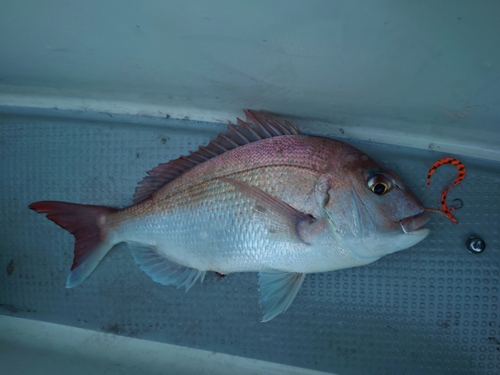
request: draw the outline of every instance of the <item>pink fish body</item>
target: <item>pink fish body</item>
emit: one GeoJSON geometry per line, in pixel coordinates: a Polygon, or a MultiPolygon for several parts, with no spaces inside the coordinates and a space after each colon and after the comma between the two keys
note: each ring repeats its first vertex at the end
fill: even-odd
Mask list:
{"type": "Polygon", "coordinates": [[[410,247],[424,239],[429,231],[421,227],[429,220],[429,215],[416,197],[394,173],[382,167],[359,150],[342,142],[328,138],[302,135],[289,123],[282,124],[267,114],[246,110],[247,122],[238,120],[238,126],[228,126],[228,132],[190,155],[161,165],[149,172],[136,191],[135,204],[122,210],[104,207],[49,201],[36,202],[30,206],[73,234],[76,240],[74,261],[66,287],[74,287],[84,280],[113,246],[122,242],[128,243],[136,262],[155,281],[165,285],[185,286],[187,290],[208,271],[224,274],[239,272],[259,272],[260,304],[264,311],[263,321],[268,321],[287,309],[295,297],[307,273],[322,272],[364,265],[375,261],[384,255],[410,247]]]}

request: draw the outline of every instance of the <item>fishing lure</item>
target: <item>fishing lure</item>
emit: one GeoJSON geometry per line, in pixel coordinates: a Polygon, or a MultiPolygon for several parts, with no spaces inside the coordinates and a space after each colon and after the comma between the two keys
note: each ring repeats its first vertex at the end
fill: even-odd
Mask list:
{"type": "Polygon", "coordinates": [[[431,167],[427,175],[427,187],[430,188],[430,182],[431,176],[435,173],[436,169],[443,165],[447,164],[451,164],[455,166],[458,170],[458,175],[454,182],[447,188],[442,192],[441,197],[441,205],[442,209],[425,208],[427,211],[439,213],[444,215],[450,219],[453,223],[457,224],[458,220],[450,213],[457,207],[448,207],[446,201],[447,195],[450,189],[458,184],[462,181],[466,174],[466,169],[464,165],[459,160],[452,158],[447,157],[439,160],[434,163],[431,167]]]}

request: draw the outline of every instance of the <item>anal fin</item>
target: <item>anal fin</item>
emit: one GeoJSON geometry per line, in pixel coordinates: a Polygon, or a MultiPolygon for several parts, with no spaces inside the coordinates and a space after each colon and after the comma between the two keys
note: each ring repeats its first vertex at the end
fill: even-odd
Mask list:
{"type": "Polygon", "coordinates": [[[136,244],[129,244],[135,261],[136,261],[142,270],[155,281],[163,285],[173,285],[178,288],[185,286],[187,292],[200,278],[202,283],[207,272],[183,266],[169,260],[160,254],[152,247],[146,245],[136,244]]]}
{"type": "Polygon", "coordinates": [[[305,273],[294,273],[278,271],[263,271],[259,273],[259,291],[260,297],[259,302],[264,314],[262,322],[266,322],[287,310],[296,296],[305,278],[305,273]]]}

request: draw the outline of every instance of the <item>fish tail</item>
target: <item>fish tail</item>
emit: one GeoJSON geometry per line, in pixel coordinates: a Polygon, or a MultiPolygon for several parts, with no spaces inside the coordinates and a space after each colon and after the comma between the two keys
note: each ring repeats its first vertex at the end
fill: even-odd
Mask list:
{"type": "Polygon", "coordinates": [[[74,256],[70,274],[67,280],[66,287],[71,288],[79,284],[88,277],[107,253],[115,244],[110,242],[105,223],[107,215],[118,210],[116,209],[107,207],[76,204],[72,203],[53,201],[41,201],[30,204],[29,208],[41,214],[47,214],[47,218],[68,231],[75,237],[74,256]]]}

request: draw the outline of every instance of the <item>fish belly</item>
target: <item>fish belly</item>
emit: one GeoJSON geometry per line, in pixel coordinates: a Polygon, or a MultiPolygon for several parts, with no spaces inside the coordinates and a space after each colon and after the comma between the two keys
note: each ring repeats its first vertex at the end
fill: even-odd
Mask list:
{"type": "MultiPolygon", "coordinates": [[[[136,243],[153,247],[159,253],[168,259],[182,265],[204,271],[212,270],[223,273],[254,271],[273,269],[294,272],[303,271],[307,266],[307,254],[315,250],[311,246],[281,236],[277,233],[271,233],[265,221],[261,220],[261,215],[250,200],[228,183],[215,179],[196,185],[190,186],[179,192],[162,192],[166,197],[156,196],[151,200],[129,208],[115,215],[115,226],[111,232],[116,243],[123,242],[136,243]]],[[[317,177],[313,171],[307,172],[302,171],[300,176],[287,168],[277,167],[259,171],[251,171],[232,175],[230,177],[257,187],[284,201],[296,209],[317,215],[317,205],[312,194],[317,177]]]]}

